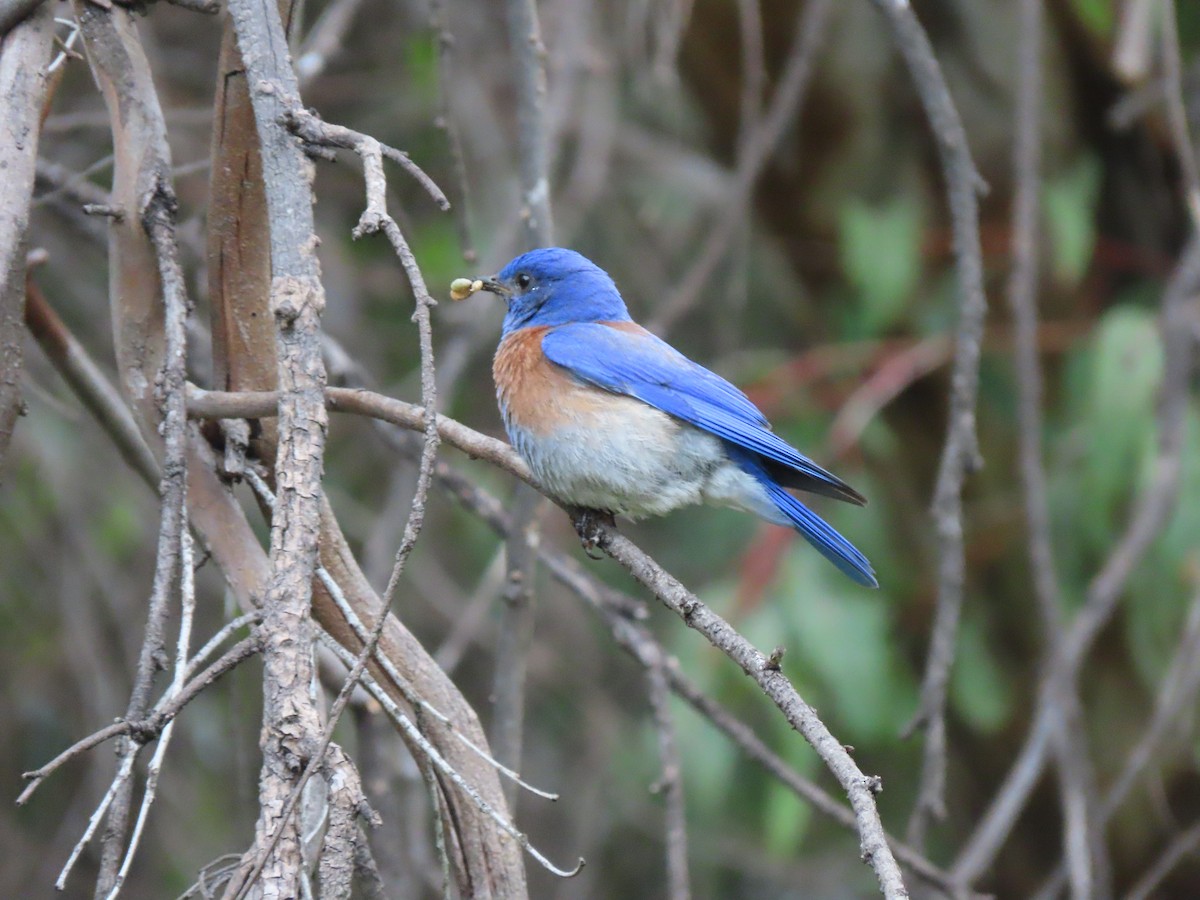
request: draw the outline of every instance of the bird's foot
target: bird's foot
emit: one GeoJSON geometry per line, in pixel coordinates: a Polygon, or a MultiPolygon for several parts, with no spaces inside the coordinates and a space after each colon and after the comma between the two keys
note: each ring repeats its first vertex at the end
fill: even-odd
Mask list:
{"type": "Polygon", "coordinates": [[[572,512],[572,522],[580,538],[583,549],[590,559],[598,560],[604,556],[595,552],[603,535],[604,526],[615,527],[615,516],[610,512],[588,508],[575,508],[572,512]]]}

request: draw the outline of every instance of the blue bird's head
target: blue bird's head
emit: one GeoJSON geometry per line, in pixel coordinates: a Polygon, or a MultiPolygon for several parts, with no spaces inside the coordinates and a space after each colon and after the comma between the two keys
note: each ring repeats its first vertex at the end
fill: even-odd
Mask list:
{"type": "Polygon", "coordinates": [[[577,252],[563,248],[544,248],[531,251],[514,258],[494,277],[483,281],[482,288],[505,298],[508,308],[503,325],[503,334],[526,327],[562,325],[575,322],[630,321],[629,313],[611,277],[603,270],[577,252]]]}

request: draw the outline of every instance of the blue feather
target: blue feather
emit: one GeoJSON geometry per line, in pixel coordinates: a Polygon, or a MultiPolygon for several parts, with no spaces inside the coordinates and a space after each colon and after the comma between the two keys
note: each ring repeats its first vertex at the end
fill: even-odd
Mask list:
{"type": "Polygon", "coordinates": [[[742,392],[725,379],[685,357],[669,345],[649,333],[633,334],[596,323],[573,323],[551,329],[542,340],[542,349],[548,359],[582,380],[612,392],[626,394],[760,456],[804,475],[830,490],[822,492],[855,502],[863,502],[859,494],[770,431],[766,418],[742,392]]]}
{"type": "Polygon", "coordinates": [[[758,477],[773,502],[788,519],[798,532],[838,569],[860,585],[875,588],[879,586],[872,566],[865,556],[845,538],[832,527],[771,479],[763,475],[758,477]]]}

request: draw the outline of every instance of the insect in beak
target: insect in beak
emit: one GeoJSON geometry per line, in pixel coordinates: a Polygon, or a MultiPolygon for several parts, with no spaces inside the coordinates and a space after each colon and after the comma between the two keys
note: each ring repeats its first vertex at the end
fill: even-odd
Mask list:
{"type": "Polygon", "coordinates": [[[506,299],[511,296],[511,290],[501,283],[493,278],[483,279],[456,278],[450,285],[450,295],[452,299],[457,301],[464,300],[476,293],[482,291],[490,292],[506,299]]]}

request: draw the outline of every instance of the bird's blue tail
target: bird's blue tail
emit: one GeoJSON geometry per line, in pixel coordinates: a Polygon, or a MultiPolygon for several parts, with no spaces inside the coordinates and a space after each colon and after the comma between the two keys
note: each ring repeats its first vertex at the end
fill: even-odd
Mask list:
{"type": "Polygon", "coordinates": [[[759,480],[767,492],[771,500],[792,526],[827,559],[855,582],[866,587],[878,588],[878,583],[873,568],[864,555],[832,527],[771,479],[760,474],[759,480]]]}

